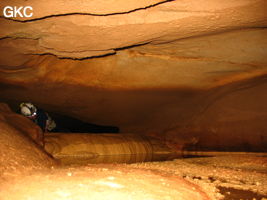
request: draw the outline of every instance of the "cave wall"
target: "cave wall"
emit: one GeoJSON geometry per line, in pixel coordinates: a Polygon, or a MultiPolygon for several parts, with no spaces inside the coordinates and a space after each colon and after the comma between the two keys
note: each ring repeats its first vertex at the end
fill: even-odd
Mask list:
{"type": "Polygon", "coordinates": [[[184,141],[189,145],[188,148],[192,150],[213,150],[215,149],[225,151],[267,151],[267,142],[266,131],[267,109],[266,103],[267,98],[266,94],[267,84],[267,76],[262,76],[249,80],[224,86],[208,92],[205,101],[189,120],[177,124],[176,128],[167,129],[164,134],[167,142],[171,143],[174,142],[174,145],[181,145],[184,141]],[[190,141],[193,145],[190,145],[190,141]]]}
{"type": "MultiPolygon", "coordinates": [[[[16,109],[20,101],[30,101],[48,111],[68,115],[92,123],[120,126],[122,132],[130,132],[163,137],[167,140],[174,137],[185,141],[195,138],[201,148],[205,146],[211,148],[216,144],[220,147],[227,145],[229,149],[237,145],[241,148],[261,150],[266,143],[266,134],[267,130],[264,126],[267,111],[265,106],[266,96],[263,92],[266,88],[267,42],[266,23],[267,25],[266,0],[217,1],[145,1],[141,2],[127,1],[118,1],[116,6],[109,6],[113,1],[105,1],[104,5],[90,0],[90,6],[84,7],[84,1],[69,1],[57,9],[50,2],[36,1],[22,2],[33,6],[35,15],[31,18],[0,18],[0,98],[16,109]]],[[[0,5],[1,9],[6,5],[8,1],[2,1],[0,5]]],[[[13,1],[10,5],[16,5],[19,1],[13,1]]],[[[61,5],[62,1],[56,1],[61,5]]]]}

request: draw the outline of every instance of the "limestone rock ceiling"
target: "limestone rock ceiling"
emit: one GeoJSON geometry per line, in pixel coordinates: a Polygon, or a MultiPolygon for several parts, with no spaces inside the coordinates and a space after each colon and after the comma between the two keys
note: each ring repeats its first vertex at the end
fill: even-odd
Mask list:
{"type": "MultiPolygon", "coordinates": [[[[265,74],[267,59],[266,55],[267,49],[267,30],[263,28],[251,29],[239,30],[213,35],[174,41],[170,43],[154,45],[149,44],[142,46],[120,51],[115,55],[106,57],[82,60],[62,59],[58,59],[53,56],[31,56],[29,61],[20,66],[14,67],[3,66],[0,75],[2,80],[17,82],[17,84],[39,82],[64,82],[70,84],[78,84],[88,87],[112,89],[126,89],[173,88],[195,88],[199,89],[208,88],[213,88],[231,82],[265,74]]],[[[0,45],[5,46],[9,45],[12,39],[7,39],[2,41],[0,45]]],[[[8,55],[11,51],[5,51],[8,55]]],[[[11,59],[8,61],[15,61],[11,59]]]]}
{"type": "MultiPolygon", "coordinates": [[[[78,78],[78,81],[94,87],[117,88],[145,88],[158,87],[163,88],[170,87],[175,88],[180,86],[187,87],[213,87],[235,79],[241,79],[260,75],[265,73],[266,57],[266,33],[267,15],[265,11],[267,7],[266,1],[260,0],[255,1],[244,0],[240,1],[205,1],[201,2],[187,1],[129,1],[106,1],[102,3],[95,1],[58,1],[54,2],[44,1],[2,1],[0,7],[19,5],[32,5],[35,14],[30,18],[17,18],[9,19],[2,17],[0,21],[1,30],[0,55],[1,68],[6,71],[16,69],[32,71],[26,67],[39,65],[38,70],[42,72],[40,64],[45,58],[36,55],[50,54],[60,58],[70,58],[62,60],[50,58],[49,60],[58,64],[41,73],[31,73],[35,77],[43,74],[48,78],[45,72],[53,71],[54,76],[58,76],[54,69],[61,64],[61,80],[66,78],[65,71],[77,71],[77,64],[84,66],[82,71],[83,79],[78,78]],[[118,55],[108,58],[104,58],[81,62],[73,62],[69,59],[83,59],[95,56],[99,56],[116,53],[118,55]],[[124,50],[122,48],[145,44],[145,45],[124,50]],[[218,78],[227,77],[227,81],[218,78]],[[93,69],[94,73],[87,74],[83,72],[92,72],[93,69]],[[31,60],[38,60],[33,64],[31,60]],[[102,68],[98,72],[96,68],[102,68]]],[[[70,79],[76,79],[71,74],[70,79]]]]}
{"type": "MultiPolygon", "coordinates": [[[[31,54],[52,54],[58,57],[64,57],[78,59],[115,53],[118,49],[134,45],[150,43],[152,44],[169,42],[173,40],[228,30],[245,28],[250,27],[259,27],[266,26],[267,22],[266,11],[267,5],[266,1],[262,0],[222,1],[203,0],[198,2],[192,1],[165,1],[160,3],[160,1],[145,1],[138,3],[140,1],[107,1],[103,4],[96,1],[92,1],[86,6],[88,1],[68,1],[68,3],[43,1],[25,1],[24,4],[31,5],[34,10],[34,14],[32,18],[23,18],[7,19],[2,17],[0,21],[1,30],[0,34],[0,38],[5,39],[13,39],[5,49],[11,46],[14,54],[14,46],[20,46],[17,53],[26,55],[31,54]]],[[[12,1],[12,4],[7,1],[1,1],[1,8],[7,5],[14,5],[19,4],[23,1],[12,1]]]]}
{"type": "Polygon", "coordinates": [[[11,6],[32,6],[34,9],[34,16],[27,18],[21,18],[17,20],[24,21],[51,17],[55,16],[79,14],[97,16],[110,15],[128,13],[138,10],[144,9],[156,6],[160,4],[172,1],[173,0],[153,0],[133,1],[115,0],[117,1],[111,0],[102,1],[100,0],[92,0],[88,1],[80,0],[71,0],[67,1],[61,0],[49,1],[43,0],[37,1],[26,1],[16,0],[11,2],[7,0],[3,0],[2,6],[5,4],[11,6]]]}
{"type": "MultiPolygon", "coordinates": [[[[33,7],[34,15],[30,18],[0,18],[0,86],[1,90],[0,97],[7,102],[31,101],[48,110],[74,116],[85,121],[103,124],[117,125],[127,132],[156,131],[160,132],[167,129],[185,125],[192,122],[199,113],[203,113],[208,104],[212,104],[217,99],[240,88],[242,84],[247,85],[247,79],[256,80],[265,80],[267,60],[267,2],[263,0],[253,0],[221,1],[217,0],[185,1],[103,1],[20,1],[1,1],[0,5],[1,11],[5,5],[29,5],[33,7]]],[[[249,103],[246,116],[250,116],[254,109],[249,103]]],[[[250,121],[257,121],[258,116],[254,113],[253,117],[245,120],[250,121]]],[[[248,93],[241,93],[238,99],[247,98],[248,93]]],[[[261,102],[262,110],[266,110],[263,101],[267,97],[263,96],[261,102]]],[[[248,81],[256,91],[260,86],[248,81]]],[[[226,104],[220,103],[216,108],[226,104]]],[[[206,116],[211,116],[212,110],[206,116]]],[[[236,110],[242,110],[245,106],[236,110]]],[[[262,113],[264,120],[266,115],[262,113]]],[[[199,128],[199,124],[194,125],[199,128]]]]}

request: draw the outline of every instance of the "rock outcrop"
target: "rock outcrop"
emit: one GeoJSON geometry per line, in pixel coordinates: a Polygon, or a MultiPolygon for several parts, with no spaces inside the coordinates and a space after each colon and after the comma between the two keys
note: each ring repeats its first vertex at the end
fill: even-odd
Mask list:
{"type": "Polygon", "coordinates": [[[4,104],[0,104],[0,152],[1,156],[0,161],[0,186],[4,184],[3,180],[18,176],[18,174],[25,174],[33,172],[40,170],[45,170],[56,164],[50,156],[44,152],[40,146],[35,143],[32,139],[33,138],[39,141],[37,135],[39,134],[39,130],[32,122],[25,118],[19,115],[14,113],[4,104]]]}

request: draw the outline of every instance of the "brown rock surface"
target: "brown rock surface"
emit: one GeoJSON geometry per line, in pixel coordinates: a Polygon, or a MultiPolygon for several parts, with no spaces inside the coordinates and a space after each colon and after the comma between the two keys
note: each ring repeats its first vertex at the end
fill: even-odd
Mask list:
{"type": "Polygon", "coordinates": [[[97,166],[93,166],[81,168],[74,168],[55,170],[48,174],[44,173],[40,174],[37,173],[31,176],[23,178],[17,181],[12,181],[4,187],[4,192],[0,193],[1,199],[6,200],[20,199],[22,200],[32,198],[37,200],[42,199],[52,199],[56,200],[63,199],[98,199],[102,200],[115,199],[126,199],[135,200],[144,199],[167,200],[171,199],[180,200],[189,200],[193,199],[198,200],[207,200],[211,199],[199,186],[172,174],[161,172],[154,172],[149,170],[145,170],[118,165],[99,165],[97,166]]]}
{"type": "Polygon", "coordinates": [[[15,113],[11,111],[11,109],[5,104],[1,103],[0,106],[1,115],[2,121],[3,121],[25,135],[30,137],[33,141],[42,146],[43,144],[43,133],[39,126],[38,126],[34,123],[28,119],[21,115],[15,113]]]}
{"type": "MultiPolygon", "coordinates": [[[[267,151],[267,109],[266,104],[267,76],[267,0],[205,0],[195,1],[191,0],[167,1],[151,0],[139,1],[107,0],[77,1],[49,0],[7,1],[0,1],[0,99],[16,109],[21,101],[29,101],[48,111],[72,116],[87,122],[119,126],[123,132],[154,135],[171,146],[175,146],[199,149],[267,151]],[[5,19],[2,14],[3,7],[9,5],[14,6],[31,5],[35,11],[32,18],[19,18],[5,19]]],[[[228,187],[252,192],[251,199],[258,197],[256,193],[266,196],[266,159],[257,157],[245,158],[236,157],[175,160],[171,162],[130,165],[89,166],[81,168],[66,167],[48,171],[56,162],[39,148],[43,138],[39,128],[30,121],[14,113],[6,105],[0,104],[0,199],[27,199],[31,197],[35,199],[84,199],[84,195],[97,199],[106,199],[110,197],[136,199],[221,199],[221,195],[217,195],[216,187],[228,187]]]]}
{"type": "MultiPolygon", "coordinates": [[[[90,1],[88,8],[83,6],[84,1],[78,1],[77,5],[73,6],[74,1],[70,1],[62,6],[60,2],[56,7],[56,2],[45,1],[31,1],[23,2],[36,8],[34,16],[40,19],[26,22],[14,21],[9,19],[1,18],[0,23],[1,28],[0,35],[0,39],[9,41],[9,44],[1,48],[1,52],[9,51],[10,57],[16,53],[20,55],[12,60],[1,58],[10,65],[17,65],[22,64],[29,59],[27,55],[38,54],[52,54],[59,57],[78,58],[83,58],[111,54],[115,53],[118,49],[134,45],[149,43],[155,44],[168,42],[179,39],[193,37],[227,30],[240,29],[255,27],[262,27],[266,26],[267,22],[266,10],[267,6],[266,1],[262,0],[226,1],[209,1],[203,0],[198,2],[190,1],[169,1],[150,7],[147,5],[153,5],[152,1],[142,1],[142,3],[138,3],[138,1],[116,2],[116,6],[112,1],[107,1],[103,4],[96,1],[90,1]],[[116,8],[114,14],[100,16],[92,14],[80,14],[78,13],[96,12],[109,13],[105,4],[112,4],[114,5],[109,8],[116,8]],[[129,11],[133,9],[133,12],[128,12],[120,13],[119,8],[129,11]],[[146,8],[148,9],[139,9],[140,7],[146,8]],[[121,5],[119,4],[127,4],[127,6],[121,5]],[[13,47],[20,46],[19,49],[13,47]],[[42,8],[41,12],[38,8],[42,8]]],[[[1,9],[11,2],[1,1],[1,9]]],[[[20,1],[13,1],[14,5],[20,1]]],[[[156,4],[160,1],[153,1],[156,4]]]]}
{"type": "Polygon", "coordinates": [[[220,189],[222,195],[222,189],[225,189],[224,198],[225,200],[240,199],[253,199],[253,198],[262,200],[267,197],[267,186],[266,188],[267,180],[267,161],[266,157],[250,156],[246,155],[242,156],[223,156],[215,157],[178,159],[173,161],[160,162],[144,163],[146,164],[140,163],[133,164],[130,166],[142,169],[146,169],[163,171],[172,173],[199,184],[206,191],[217,199],[221,199],[222,196],[214,190],[211,186],[215,186],[220,189]]]}
{"type": "MultiPolygon", "coordinates": [[[[90,1],[90,6],[83,8],[84,1],[78,1],[75,6],[72,1],[56,8],[49,1],[45,6],[43,1],[34,2],[30,1],[24,2],[36,8],[34,20],[0,18],[0,52],[1,62],[0,70],[1,98],[15,107],[22,101],[30,101],[50,112],[54,112],[72,116],[87,122],[119,126],[122,131],[164,136],[167,140],[175,135],[184,135],[190,142],[192,138],[206,146],[213,137],[223,143],[218,146],[232,147],[237,144],[243,148],[253,149],[258,146],[261,150],[266,148],[266,129],[264,125],[266,118],[265,94],[261,91],[266,90],[267,42],[266,31],[267,17],[265,0],[220,1],[160,1],[129,2],[124,8],[125,1],[118,1],[116,6],[107,7],[94,1],[90,1]],[[116,52],[116,54],[104,57],[87,58],[93,56],[103,55],[116,52]],[[200,139],[196,135],[203,135],[200,139]]],[[[2,8],[8,1],[1,1],[2,8]]],[[[112,1],[106,1],[105,5],[112,4],[112,1]]],[[[13,1],[14,5],[19,1],[13,1]]]]}
{"type": "MultiPolygon", "coordinates": [[[[93,15],[106,15],[121,14],[135,11],[137,10],[149,8],[168,1],[156,0],[132,1],[128,1],[126,2],[122,0],[115,0],[117,1],[109,0],[104,1],[94,0],[89,1],[79,0],[72,0],[66,1],[62,0],[50,1],[41,0],[37,2],[35,1],[27,1],[15,0],[11,2],[7,0],[3,0],[1,3],[1,10],[5,5],[14,6],[32,6],[34,9],[34,15],[28,19],[26,18],[17,18],[17,20],[23,20],[36,19],[55,16],[76,14],[93,15]]],[[[0,15],[3,16],[3,13],[0,15]]]]}
{"type": "Polygon", "coordinates": [[[266,82],[266,75],[260,78],[256,78],[251,80],[222,87],[208,93],[203,103],[190,118],[182,123],[177,123],[177,127],[169,129],[165,133],[166,137],[173,141],[177,140],[179,146],[180,141],[191,140],[195,138],[199,139],[195,148],[198,149],[209,150],[213,149],[241,151],[261,151],[266,152],[267,143],[266,132],[267,108],[265,103],[267,99],[266,93],[261,91],[266,91],[267,87],[266,82]]]}
{"type": "Polygon", "coordinates": [[[110,165],[104,166],[95,166],[80,168],[76,168],[54,169],[49,167],[55,166],[55,162],[36,145],[25,135],[20,132],[15,127],[24,123],[26,124],[23,128],[23,130],[34,128],[33,124],[29,123],[28,120],[11,112],[5,104],[0,104],[0,150],[1,156],[0,163],[0,199],[27,199],[31,198],[36,199],[97,199],[122,199],[126,198],[135,199],[146,199],[150,198],[157,199],[189,199],[206,200],[210,199],[206,193],[199,186],[181,178],[171,174],[155,173],[149,170],[141,170],[124,166],[114,166],[110,165]],[[13,121],[9,118],[17,118],[13,121]],[[33,126],[27,126],[27,123],[33,126]]]}
{"type": "Polygon", "coordinates": [[[0,186],[4,183],[3,180],[18,176],[18,174],[27,174],[34,171],[48,168],[55,164],[51,157],[42,150],[39,145],[35,144],[31,138],[27,136],[30,135],[34,135],[39,130],[34,124],[23,117],[18,115],[11,112],[8,107],[4,104],[0,104],[0,155],[1,153],[0,162],[0,186]],[[27,135],[24,134],[27,133],[27,135]]]}

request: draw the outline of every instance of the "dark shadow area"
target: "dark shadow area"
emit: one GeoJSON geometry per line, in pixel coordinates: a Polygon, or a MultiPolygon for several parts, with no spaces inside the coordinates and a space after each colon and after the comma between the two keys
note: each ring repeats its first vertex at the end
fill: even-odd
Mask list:
{"type": "Polygon", "coordinates": [[[261,200],[265,198],[267,198],[267,196],[261,195],[251,191],[235,189],[234,188],[218,187],[219,190],[221,194],[222,194],[226,197],[223,198],[226,200],[241,200],[239,199],[246,200],[252,200],[250,199],[257,200],[261,200]]]}
{"type": "MultiPolygon", "coordinates": [[[[100,125],[84,122],[78,119],[60,114],[51,112],[48,112],[44,111],[55,121],[56,125],[56,128],[52,131],[50,132],[56,132],[75,133],[119,133],[120,131],[119,127],[114,126],[100,125]]],[[[12,105],[13,109],[17,114],[21,114],[19,108],[18,110],[17,106],[12,105]]]]}
{"type": "Polygon", "coordinates": [[[82,133],[119,133],[120,131],[118,127],[114,126],[98,125],[84,122],[75,118],[74,118],[67,116],[62,115],[55,113],[49,113],[51,117],[55,120],[56,123],[58,128],[58,132],[63,132],[82,133]]]}
{"type": "Polygon", "coordinates": [[[185,155],[182,157],[186,159],[195,158],[204,158],[213,157],[215,156],[210,156],[206,155],[208,156],[200,155],[185,155]]]}

